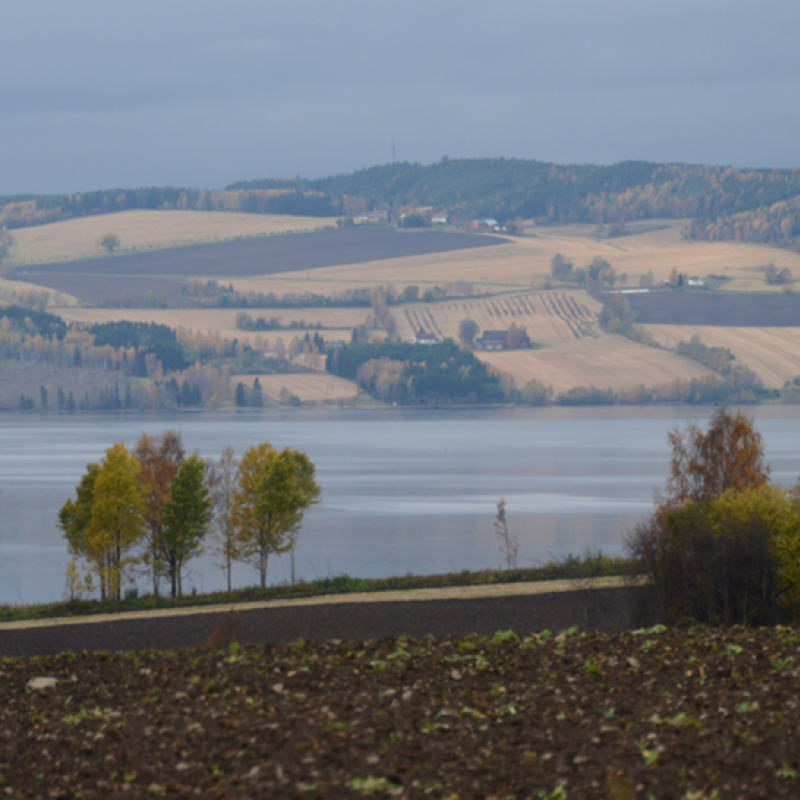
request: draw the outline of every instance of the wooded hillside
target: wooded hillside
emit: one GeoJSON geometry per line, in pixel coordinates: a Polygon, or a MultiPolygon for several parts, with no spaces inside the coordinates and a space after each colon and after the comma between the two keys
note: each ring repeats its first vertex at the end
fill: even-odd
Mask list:
{"type": "Polygon", "coordinates": [[[0,225],[10,228],[133,208],[156,209],[168,208],[314,216],[349,216],[381,206],[394,211],[413,205],[432,206],[461,216],[464,221],[477,217],[492,217],[501,222],[517,218],[532,219],[541,225],[579,223],[598,225],[598,236],[624,234],[624,223],[645,219],[691,219],[686,235],[696,239],[753,241],[797,248],[800,244],[800,170],[740,170],[729,167],[630,161],[608,166],[586,165],[559,165],[523,159],[443,159],[431,165],[393,163],[321,179],[267,179],[235,182],[222,191],[169,188],[119,189],[72,195],[0,197],[0,225]]]}

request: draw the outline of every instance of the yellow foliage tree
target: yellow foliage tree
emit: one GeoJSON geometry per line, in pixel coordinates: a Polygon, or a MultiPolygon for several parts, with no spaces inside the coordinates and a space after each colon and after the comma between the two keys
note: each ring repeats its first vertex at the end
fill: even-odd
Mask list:
{"type": "Polygon", "coordinates": [[[236,534],[238,559],[250,564],[258,570],[262,589],[266,586],[268,562],[271,555],[285,553],[293,548],[304,512],[309,506],[318,501],[321,491],[315,480],[315,467],[308,457],[303,453],[286,448],[278,453],[270,443],[263,443],[249,449],[242,457],[238,472],[238,486],[233,499],[232,518],[236,534]]]}
{"type": "Polygon", "coordinates": [[[72,552],[85,558],[91,571],[96,575],[102,599],[121,599],[121,586],[137,559],[132,553],[133,546],[140,541],[144,533],[144,496],[147,488],[138,482],[140,464],[123,443],[119,443],[108,449],[100,465],[91,464],[79,487],[76,500],[67,502],[59,514],[59,524],[67,537],[72,552]]]}

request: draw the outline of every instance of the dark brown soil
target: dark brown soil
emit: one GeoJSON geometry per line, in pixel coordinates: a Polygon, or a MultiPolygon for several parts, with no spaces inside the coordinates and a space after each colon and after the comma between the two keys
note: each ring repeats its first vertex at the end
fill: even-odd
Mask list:
{"type": "Polygon", "coordinates": [[[506,244],[509,240],[497,236],[447,232],[404,232],[393,229],[372,228],[368,229],[347,229],[238,240],[62,263],[33,265],[19,268],[15,274],[22,280],[97,302],[111,298],[142,295],[149,290],[164,292],[172,299],[182,279],[207,277],[232,278],[311,270],[319,268],[506,244]],[[92,276],[103,276],[99,282],[92,276]]]}
{"type": "Polygon", "coordinates": [[[277,797],[600,798],[606,800],[798,797],[800,765],[799,630],[695,629],[612,634],[570,632],[520,637],[509,632],[482,639],[476,636],[225,648],[143,653],[66,655],[35,660],[4,660],[0,666],[0,772],[9,795],[44,797],[277,797]],[[55,677],[57,685],[40,691],[26,687],[33,677],[55,677]]]}
{"type": "Polygon", "coordinates": [[[800,327],[800,294],[755,294],[666,290],[639,294],[626,295],[637,314],[636,322],[642,324],[664,324],[753,327],[800,327]]]}
{"type": "Polygon", "coordinates": [[[578,625],[584,628],[608,631],[621,631],[653,620],[652,615],[642,616],[646,591],[640,588],[609,588],[546,594],[470,599],[397,602],[356,602],[270,607],[229,612],[227,607],[215,613],[202,613],[171,617],[126,618],[122,614],[114,622],[91,622],[0,631],[0,656],[37,656],[52,655],[66,651],[112,651],[189,648],[203,645],[216,633],[230,629],[240,643],[278,645],[302,639],[316,642],[334,639],[379,639],[401,636],[491,634],[498,630],[511,628],[523,634],[578,625]]]}

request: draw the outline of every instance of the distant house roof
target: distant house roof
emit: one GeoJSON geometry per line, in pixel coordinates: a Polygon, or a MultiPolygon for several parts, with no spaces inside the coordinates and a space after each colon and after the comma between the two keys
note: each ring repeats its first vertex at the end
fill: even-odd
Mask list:
{"type": "Polygon", "coordinates": [[[477,219],[472,221],[471,226],[477,229],[490,229],[498,226],[497,221],[492,219],[477,219]]]}
{"type": "Polygon", "coordinates": [[[419,331],[416,335],[416,344],[434,344],[438,343],[438,337],[434,334],[423,331],[419,331]]]}

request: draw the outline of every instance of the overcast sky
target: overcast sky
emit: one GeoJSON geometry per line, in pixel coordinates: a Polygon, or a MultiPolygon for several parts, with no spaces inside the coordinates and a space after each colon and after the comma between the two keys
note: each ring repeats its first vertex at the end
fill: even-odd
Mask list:
{"type": "Polygon", "coordinates": [[[611,163],[628,159],[729,164],[740,167],[800,167],[800,3],[795,0],[475,0],[219,0],[28,0],[4,3],[0,35],[0,194],[161,185],[219,188],[237,179],[329,175],[389,161],[394,134],[397,159],[428,163],[443,157],[515,156],[564,163],[611,163]]]}

